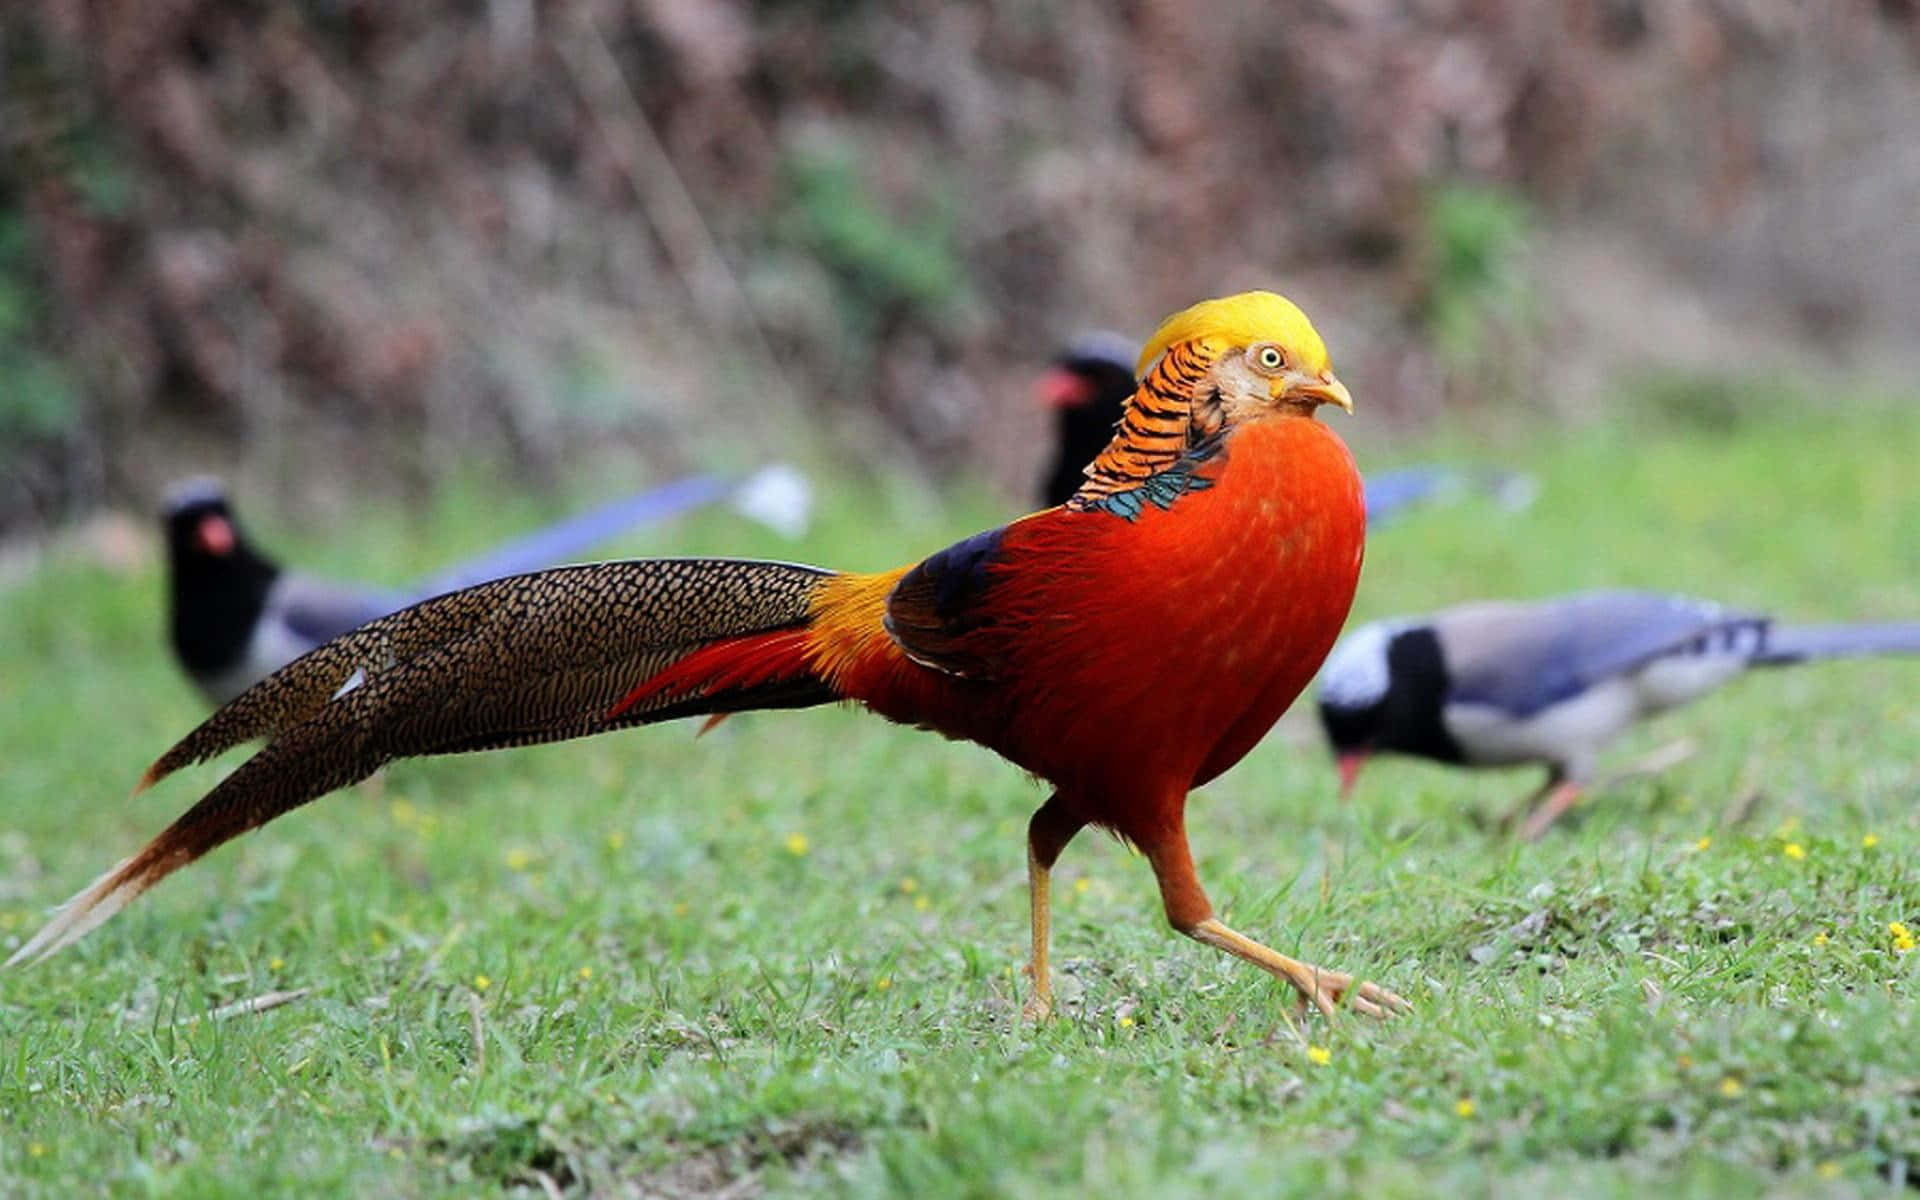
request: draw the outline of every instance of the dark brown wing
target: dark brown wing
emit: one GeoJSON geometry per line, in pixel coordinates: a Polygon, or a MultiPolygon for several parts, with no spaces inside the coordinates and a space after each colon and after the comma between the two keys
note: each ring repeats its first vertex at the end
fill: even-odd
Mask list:
{"type": "Polygon", "coordinates": [[[999,558],[1005,526],[975,535],[926,558],[901,578],[887,598],[884,627],[912,661],[951,675],[980,680],[996,679],[1003,669],[995,639],[988,635],[995,618],[992,606],[984,602],[993,582],[992,569],[999,558]]]}

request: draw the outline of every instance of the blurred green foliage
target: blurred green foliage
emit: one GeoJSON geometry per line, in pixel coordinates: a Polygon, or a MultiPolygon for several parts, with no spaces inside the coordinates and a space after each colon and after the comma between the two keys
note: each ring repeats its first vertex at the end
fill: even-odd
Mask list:
{"type": "Polygon", "coordinates": [[[1529,293],[1524,258],[1533,226],[1531,210],[1519,196],[1491,186],[1452,181],[1433,190],[1427,198],[1424,224],[1426,249],[1420,313],[1440,357],[1452,367],[1470,367],[1488,353],[1498,331],[1524,319],[1529,293]]]}
{"type": "Polygon", "coordinates": [[[1709,433],[1729,434],[1754,421],[1774,418],[1782,408],[1799,405],[1805,398],[1793,379],[1761,376],[1756,373],[1736,373],[1668,368],[1643,373],[1624,394],[1636,399],[1644,411],[1677,425],[1709,433]]]}
{"type": "Polygon", "coordinates": [[[67,366],[43,345],[46,315],[39,302],[40,290],[27,222],[19,212],[0,208],[0,381],[0,461],[24,451],[29,441],[57,438],[74,430],[81,420],[77,389],[67,366]]]}
{"type": "Polygon", "coordinates": [[[36,447],[73,438],[86,430],[84,396],[72,350],[58,336],[59,313],[49,289],[51,258],[42,246],[27,196],[56,198],[89,218],[114,221],[132,210],[135,178],[111,128],[90,110],[73,74],[73,64],[31,35],[7,38],[0,68],[13,103],[0,162],[0,462],[31,461],[36,447]],[[44,180],[38,191],[29,191],[29,180],[44,180]]]}
{"type": "Polygon", "coordinates": [[[960,190],[928,188],[915,198],[911,215],[893,213],[862,176],[857,150],[839,142],[811,142],[790,149],[781,166],[782,196],[772,227],[776,240],[812,255],[829,273],[836,297],[833,307],[851,333],[869,338],[891,318],[911,316],[947,326],[972,304],[974,288],[957,243],[957,223],[953,199],[960,190]]]}

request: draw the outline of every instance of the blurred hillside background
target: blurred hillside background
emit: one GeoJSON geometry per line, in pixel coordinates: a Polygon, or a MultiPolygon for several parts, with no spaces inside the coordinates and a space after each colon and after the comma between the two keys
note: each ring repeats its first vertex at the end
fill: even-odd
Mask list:
{"type": "Polygon", "coordinates": [[[597,470],[627,479],[796,454],[847,470],[903,463],[937,478],[963,472],[1025,497],[1042,452],[1028,381],[1062,337],[1093,324],[1142,336],[1173,307],[1243,286],[1278,286],[1313,313],[1363,406],[1362,439],[1458,423],[1472,437],[1525,410],[1528,425],[1590,421],[1632,379],[1686,419],[1735,424],[1744,405],[1794,403],[1843,377],[1911,384],[1920,298],[1920,16],[1911,0],[1367,0],[1174,2],[710,0],[15,0],[0,18],[0,532],[31,532],[110,504],[147,509],[167,479],[213,468],[320,509],[356,494],[416,495],[469,464],[498,464],[534,486],[597,470]]]}

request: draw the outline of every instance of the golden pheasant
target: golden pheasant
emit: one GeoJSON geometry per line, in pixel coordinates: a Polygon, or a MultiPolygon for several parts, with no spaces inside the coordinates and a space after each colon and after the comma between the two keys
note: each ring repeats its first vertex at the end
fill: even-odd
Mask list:
{"type": "Polygon", "coordinates": [[[1115,434],[1069,502],[964,540],[914,565],[872,575],[771,562],[691,559],[624,561],[560,568],[483,584],[380,618],[309,653],[237,697],[154,762],[139,787],[252,738],[268,742],[151,843],[75,897],[9,961],[40,957],[80,937],[161,879],[231,838],[400,758],[548,742],[675,718],[854,701],[891,720],[983,744],[1053,786],[1030,822],[1028,856],[1032,928],[1030,1015],[1049,1012],[1049,871],[1068,842],[1089,823],[1114,831],[1146,854],[1174,929],[1272,972],[1329,1015],[1343,1001],[1373,1016],[1406,1006],[1394,993],[1282,955],[1217,920],[1195,873],[1183,820],[1188,792],[1230,768],[1255,745],[1311,678],[1346,619],[1361,564],[1364,523],[1361,483],[1345,445],[1314,414],[1324,402],[1352,410],[1320,338],[1302,312],[1278,294],[1255,292],[1200,303],[1168,319],[1141,352],[1141,381],[1115,434]]]}

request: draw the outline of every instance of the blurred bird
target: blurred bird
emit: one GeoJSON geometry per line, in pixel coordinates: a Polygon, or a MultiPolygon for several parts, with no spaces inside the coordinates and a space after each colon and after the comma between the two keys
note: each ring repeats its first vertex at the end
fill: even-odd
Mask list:
{"type": "Polygon", "coordinates": [[[1591,781],[1599,752],[1638,721],[1702,697],[1750,669],[1861,655],[1920,654],[1920,623],[1796,627],[1776,625],[1769,617],[1675,595],[1603,590],[1529,603],[1486,602],[1461,605],[1426,616],[1375,621],[1347,633],[1326,661],[1318,694],[1319,717],[1338,758],[1344,797],[1370,754],[1390,751],[1472,768],[1537,763],[1549,768],[1548,781],[1527,800],[1523,836],[1536,839],[1573,804],[1591,781]]]}
{"type": "Polygon", "coordinates": [[[1047,507],[1066,503],[1086,482],[1085,470],[1109,441],[1136,387],[1135,366],[1139,348],[1126,336],[1110,331],[1090,331],[1072,339],[1034,385],[1035,399],[1054,412],[1056,425],[1052,460],[1042,485],[1041,503],[1047,507]]]}
{"type": "Polygon", "coordinates": [[[548,742],[668,719],[854,701],[888,719],[985,745],[1054,787],[1028,827],[1034,1017],[1051,1009],[1048,951],[1050,868],[1085,825],[1103,826],[1139,847],[1154,869],[1168,919],[1179,932],[1263,967],[1324,1013],[1343,1001],[1373,1016],[1406,1006],[1390,992],[1285,956],[1229,928],[1216,917],[1196,875],[1183,821],[1187,794],[1245,756],[1307,683],[1346,619],[1364,548],[1361,485],[1343,442],[1313,415],[1321,404],[1352,405],[1307,317],[1277,294],[1256,292],[1201,303],[1168,319],[1142,353],[1143,381],[1115,435],[1069,503],[973,536],[912,565],[878,574],[849,574],[784,563],[708,559],[642,560],[560,568],[480,585],[380,618],[282,669],[214,714],[149,768],[140,787],[255,737],[268,742],[150,844],[75,897],[9,961],[37,958],[83,935],[161,879],[227,840],[399,758],[548,742]]]}
{"type": "MultiPolygon", "coordinates": [[[[1092,331],[1074,337],[1033,386],[1037,401],[1055,412],[1054,456],[1042,484],[1042,502],[1049,505],[1065,503],[1085,482],[1084,468],[1109,440],[1135,387],[1135,345],[1123,335],[1109,331],[1092,331]]],[[[1514,511],[1529,506],[1537,495],[1537,482],[1529,475],[1486,468],[1459,468],[1428,465],[1372,473],[1364,480],[1368,527],[1375,528],[1417,505],[1476,493],[1492,497],[1501,507],[1514,511]]]]}
{"type": "Polygon", "coordinates": [[[162,523],[168,545],[170,643],[183,669],[213,705],[225,703],[268,674],[332,638],[421,599],[477,583],[564,562],[621,533],[728,497],[755,518],[797,537],[796,520],[804,526],[807,498],[804,482],[789,467],[766,468],[742,483],[711,475],[692,476],[618,500],[548,526],[409,588],[392,590],[332,582],[285,569],[261,552],[242,532],[221,482],[201,476],[175,486],[164,501],[162,523]]]}

